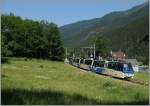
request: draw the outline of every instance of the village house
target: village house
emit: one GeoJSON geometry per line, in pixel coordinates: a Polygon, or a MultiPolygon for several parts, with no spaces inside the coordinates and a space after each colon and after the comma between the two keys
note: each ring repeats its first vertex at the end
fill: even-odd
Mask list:
{"type": "Polygon", "coordinates": [[[112,52],[111,50],[111,57],[116,60],[122,60],[126,58],[126,57],[125,53],[120,50],[116,52],[112,52]]]}

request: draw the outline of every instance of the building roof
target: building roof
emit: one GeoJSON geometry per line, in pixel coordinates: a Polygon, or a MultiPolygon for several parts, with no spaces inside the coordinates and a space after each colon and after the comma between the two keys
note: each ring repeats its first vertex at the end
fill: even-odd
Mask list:
{"type": "Polygon", "coordinates": [[[111,52],[111,56],[114,58],[122,58],[120,59],[125,58],[125,53],[124,53],[120,50],[116,52],[111,52]]]}
{"type": "Polygon", "coordinates": [[[138,65],[138,61],[135,59],[125,59],[125,61],[131,63],[133,65],[138,65]]]}

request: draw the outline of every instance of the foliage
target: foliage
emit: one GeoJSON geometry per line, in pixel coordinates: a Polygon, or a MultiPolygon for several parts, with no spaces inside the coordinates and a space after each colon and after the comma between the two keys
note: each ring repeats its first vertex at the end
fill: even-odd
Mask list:
{"type": "Polygon", "coordinates": [[[22,17],[15,16],[12,14],[8,15],[2,15],[1,19],[2,25],[2,56],[6,56],[25,57],[44,58],[49,58],[55,60],[61,60],[63,59],[64,51],[61,39],[59,35],[59,33],[57,25],[53,23],[49,23],[45,21],[43,21],[39,22],[27,19],[24,20],[20,18],[22,17]]]}
{"type": "MultiPolygon", "coordinates": [[[[9,60],[10,64],[2,64],[1,75],[2,73],[1,87],[2,85],[2,98],[1,100],[2,104],[23,104],[34,105],[34,104],[38,105],[57,104],[77,104],[75,105],[83,104],[87,104],[85,105],[92,104],[101,104],[105,105],[112,104],[116,105],[117,104],[148,104],[149,99],[148,92],[148,86],[131,83],[130,82],[112,78],[113,77],[99,75],[94,73],[88,72],[69,65],[62,62],[49,61],[40,59],[39,60],[35,59],[27,59],[27,61],[23,58],[10,58],[9,60]]],[[[143,77],[138,75],[135,80],[143,80],[143,77]]],[[[144,75],[148,78],[148,73],[144,75]]],[[[145,79],[144,81],[148,82],[148,79],[145,79]]]]}
{"type": "Polygon", "coordinates": [[[6,57],[1,57],[1,64],[4,64],[9,63],[8,58],[6,57]]]}
{"type": "Polygon", "coordinates": [[[103,38],[105,37],[100,36],[98,37],[97,37],[95,41],[96,47],[96,56],[106,57],[110,55],[109,49],[107,44],[107,42],[108,44],[107,39],[103,38]]]}
{"type": "Polygon", "coordinates": [[[144,64],[148,64],[149,50],[149,44],[148,46],[149,40],[149,34],[148,36],[149,28],[149,24],[148,16],[144,16],[122,27],[116,28],[115,28],[104,33],[106,39],[107,38],[109,41],[109,47],[110,47],[114,50],[122,49],[126,54],[128,57],[129,58],[135,58],[139,61],[143,62],[144,64]]]}
{"type": "Polygon", "coordinates": [[[148,84],[149,82],[149,75],[148,77],[147,73],[141,72],[136,72],[134,77],[132,77],[134,78],[130,80],[142,82],[144,84],[148,84]],[[140,80],[139,81],[139,79],[140,79],[140,80]]]}
{"type": "MultiPolygon", "coordinates": [[[[77,47],[89,45],[89,44],[92,40],[90,39],[94,39],[99,36],[102,35],[107,40],[106,43],[111,50],[112,48],[112,51],[117,51],[120,49],[124,51],[129,58],[135,58],[139,61],[143,62],[143,64],[148,64],[148,48],[149,40],[148,42],[149,37],[148,32],[149,34],[149,2],[145,2],[145,3],[134,7],[128,10],[124,11],[112,12],[103,16],[104,17],[83,21],[82,21],[67,25],[60,27],[60,31],[61,35],[64,39],[64,45],[68,47],[77,47]],[[143,40],[145,40],[146,44],[143,40]],[[148,35],[147,36],[147,37],[144,36],[148,35]],[[78,43],[75,42],[78,41],[78,43]]],[[[95,42],[95,40],[91,43],[95,42]]],[[[96,47],[99,48],[101,47],[96,47]]]]}
{"type": "Polygon", "coordinates": [[[85,42],[93,37],[93,36],[104,33],[104,32],[114,28],[120,27],[130,23],[131,22],[137,19],[147,15],[149,14],[149,2],[146,2],[146,3],[136,6],[128,10],[124,11],[118,11],[112,12],[107,14],[102,17],[100,17],[88,20],[85,20],[77,22],[63,26],[59,27],[60,33],[64,41],[64,45],[67,47],[76,47],[81,45],[88,42],[85,42]],[[78,41],[78,43],[75,42],[78,41]]]}

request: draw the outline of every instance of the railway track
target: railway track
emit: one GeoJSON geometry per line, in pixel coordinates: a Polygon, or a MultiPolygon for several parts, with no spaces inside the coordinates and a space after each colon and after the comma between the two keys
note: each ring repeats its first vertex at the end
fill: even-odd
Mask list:
{"type": "MultiPolygon", "coordinates": [[[[110,77],[116,79],[129,82],[131,83],[135,83],[136,84],[148,86],[149,84],[142,81],[140,81],[132,79],[124,79],[111,76],[108,75],[98,74],[99,75],[110,77]]],[[[96,72],[96,74],[97,74],[97,73],[96,72]]]]}
{"type": "Polygon", "coordinates": [[[148,86],[149,84],[145,82],[136,80],[131,80],[133,79],[129,80],[125,80],[127,81],[138,84],[148,86]]]}
{"type": "MultiPolygon", "coordinates": [[[[115,79],[116,79],[129,82],[132,83],[143,85],[148,86],[149,84],[145,82],[137,80],[130,78],[132,79],[125,79],[113,77],[115,79]]],[[[101,75],[103,74],[98,74],[101,75]]]]}

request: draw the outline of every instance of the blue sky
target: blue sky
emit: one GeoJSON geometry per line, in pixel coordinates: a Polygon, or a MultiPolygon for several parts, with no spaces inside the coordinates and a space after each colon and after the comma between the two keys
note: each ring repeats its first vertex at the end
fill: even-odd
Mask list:
{"type": "Polygon", "coordinates": [[[136,5],[143,3],[149,0],[2,0],[2,13],[9,13],[11,12],[18,16],[20,16],[23,18],[27,18],[40,21],[41,20],[47,20],[47,21],[56,23],[59,27],[60,26],[72,23],[77,21],[95,18],[101,17],[104,15],[113,11],[117,11],[124,10],[128,9],[136,5]]]}

